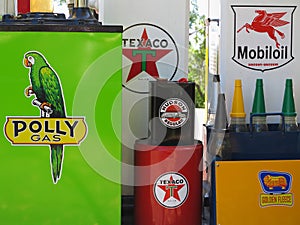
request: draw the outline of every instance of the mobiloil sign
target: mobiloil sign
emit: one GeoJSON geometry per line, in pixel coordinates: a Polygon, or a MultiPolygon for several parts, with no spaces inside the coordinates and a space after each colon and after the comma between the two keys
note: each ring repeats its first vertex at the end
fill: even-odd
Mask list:
{"type": "Polygon", "coordinates": [[[121,143],[120,139],[121,121],[122,55],[122,26],[103,26],[93,19],[65,19],[64,14],[42,14],[34,13],[21,15],[16,18],[6,16],[0,24],[0,48],[1,56],[0,65],[2,105],[0,115],[0,123],[3,129],[0,138],[0,177],[1,181],[0,192],[0,223],[8,225],[33,224],[45,225],[49,224],[62,225],[103,224],[112,225],[121,224],[121,143]]]}
{"type": "Polygon", "coordinates": [[[284,65],[293,60],[292,51],[292,42],[293,14],[296,7],[271,7],[257,6],[253,7],[245,6],[232,6],[234,13],[236,23],[235,32],[235,44],[233,60],[239,64],[249,69],[263,71],[275,69],[284,65]],[[255,37],[261,39],[254,42],[248,41],[255,37]]]}
{"type": "MultiPolygon", "coordinates": [[[[221,86],[226,95],[227,103],[227,107],[231,108],[233,93],[230,89],[233,80],[240,79],[247,83],[253,82],[259,78],[263,78],[266,84],[264,89],[266,96],[274,96],[266,101],[267,112],[279,112],[281,107],[276,100],[281,98],[280,94],[282,91],[277,84],[284,83],[285,79],[290,78],[294,79],[295,83],[299,82],[297,74],[299,70],[297,54],[299,35],[296,24],[299,22],[299,15],[298,2],[293,0],[283,3],[277,0],[274,1],[270,4],[261,4],[261,1],[256,0],[251,2],[243,1],[238,4],[232,0],[228,0],[221,3],[221,9],[228,9],[229,14],[221,13],[221,20],[225,22],[222,23],[220,44],[221,48],[220,55],[220,74],[221,86]],[[229,47],[222,47],[231,45],[230,49],[229,47]]],[[[245,110],[249,112],[251,107],[254,91],[250,86],[246,85],[244,89],[245,110]]],[[[274,123],[278,122],[278,118],[273,117],[269,119],[274,123]]],[[[295,96],[300,95],[299,90],[295,90],[295,96]]],[[[245,121],[249,121],[249,116],[247,116],[245,121]]],[[[298,105],[297,111],[300,110],[298,105]]]]}

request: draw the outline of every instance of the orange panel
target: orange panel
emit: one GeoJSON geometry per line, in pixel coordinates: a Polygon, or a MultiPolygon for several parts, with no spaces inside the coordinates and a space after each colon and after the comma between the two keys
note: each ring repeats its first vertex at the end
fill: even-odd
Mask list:
{"type": "Polygon", "coordinates": [[[271,160],[269,161],[218,161],[215,166],[216,176],[216,213],[217,225],[284,225],[300,225],[300,160],[271,160]]]}

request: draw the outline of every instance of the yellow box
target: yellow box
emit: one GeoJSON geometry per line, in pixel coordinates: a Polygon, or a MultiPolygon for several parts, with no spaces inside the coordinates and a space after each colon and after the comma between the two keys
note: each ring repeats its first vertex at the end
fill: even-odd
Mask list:
{"type": "Polygon", "coordinates": [[[267,160],[265,161],[218,161],[215,163],[216,207],[216,217],[217,225],[300,225],[300,160],[267,160]]]}
{"type": "Polygon", "coordinates": [[[31,0],[30,3],[30,12],[53,12],[53,0],[31,0]]]}

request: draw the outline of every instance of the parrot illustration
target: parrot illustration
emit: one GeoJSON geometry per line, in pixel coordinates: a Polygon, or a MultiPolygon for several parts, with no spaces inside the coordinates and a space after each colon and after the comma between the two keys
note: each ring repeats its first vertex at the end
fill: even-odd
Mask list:
{"type": "MultiPolygon", "coordinates": [[[[38,103],[39,101],[39,108],[41,109],[41,113],[42,117],[59,118],[64,118],[66,117],[64,101],[62,90],[59,77],[49,64],[45,58],[42,54],[36,51],[30,51],[24,54],[24,66],[30,69],[29,73],[29,77],[31,85],[25,89],[25,95],[28,97],[34,94],[38,103]],[[47,110],[45,109],[51,109],[51,111],[47,110]]],[[[56,184],[60,178],[61,174],[62,167],[64,154],[64,148],[62,144],[50,144],[50,161],[51,165],[53,182],[56,184]]]]}

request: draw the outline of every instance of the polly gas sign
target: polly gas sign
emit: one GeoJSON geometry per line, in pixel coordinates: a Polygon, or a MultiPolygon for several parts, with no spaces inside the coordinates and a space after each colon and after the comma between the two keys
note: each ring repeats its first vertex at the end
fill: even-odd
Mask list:
{"type": "Polygon", "coordinates": [[[4,132],[7,139],[14,145],[49,145],[50,151],[50,162],[53,181],[56,185],[61,176],[64,157],[64,144],[75,145],[79,145],[81,141],[83,141],[87,133],[87,126],[84,117],[67,117],[63,89],[58,75],[42,53],[37,51],[30,51],[25,53],[23,61],[24,66],[29,69],[29,80],[30,86],[23,88],[25,89],[24,93],[27,98],[34,96],[33,100],[28,102],[34,107],[37,107],[40,113],[40,117],[12,116],[7,116],[5,125],[4,126],[4,132]]]}
{"type": "Polygon", "coordinates": [[[293,51],[293,14],[297,6],[262,6],[258,5],[254,6],[242,6],[232,5],[231,7],[234,13],[234,54],[232,58],[235,62],[242,66],[252,70],[264,71],[276,69],[285,65],[292,61],[294,59],[292,49],[293,51]]]}
{"type": "Polygon", "coordinates": [[[5,135],[14,146],[19,144],[24,145],[34,145],[41,144],[39,145],[60,144],[77,145],[84,139],[86,135],[87,129],[84,119],[79,117],[77,118],[74,117],[70,118],[49,118],[27,117],[7,117],[7,121],[5,125],[5,135]]]}

